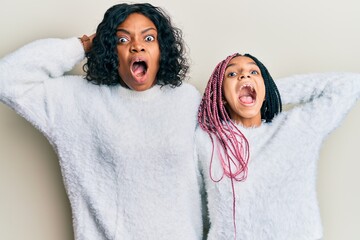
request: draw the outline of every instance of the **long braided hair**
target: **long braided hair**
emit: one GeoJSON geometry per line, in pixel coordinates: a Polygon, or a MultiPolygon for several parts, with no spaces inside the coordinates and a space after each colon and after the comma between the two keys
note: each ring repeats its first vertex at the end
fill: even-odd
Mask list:
{"type": "Polygon", "coordinates": [[[274,117],[282,111],[282,107],[280,94],[276,85],[266,67],[256,58],[249,54],[243,54],[235,53],[218,63],[210,77],[201,102],[198,113],[198,122],[200,127],[209,134],[212,144],[212,152],[209,171],[210,178],[215,182],[220,182],[224,176],[230,177],[233,196],[233,218],[235,234],[236,239],[235,206],[235,196],[234,181],[245,181],[247,177],[248,163],[250,155],[248,141],[244,135],[237,127],[231,119],[229,114],[224,105],[223,100],[223,81],[226,68],[231,60],[235,57],[239,56],[243,56],[251,58],[259,68],[264,79],[265,91],[266,96],[260,111],[262,120],[266,122],[271,122],[274,117]],[[219,147],[218,152],[223,170],[223,175],[218,179],[214,179],[212,175],[212,166],[215,144],[219,147]]]}
{"type": "MultiPolygon", "coordinates": [[[[211,139],[213,147],[213,153],[214,151],[215,138],[220,146],[220,148],[224,150],[224,157],[220,155],[221,162],[225,176],[238,181],[242,181],[246,179],[247,171],[247,165],[249,157],[249,146],[246,138],[235,125],[231,120],[229,115],[224,106],[223,101],[223,92],[222,87],[223,79],[227,65],[228,65],[231,59],[239,54],[234,54],[229,56],[218,64],[215,68],[210,78],[201,101],[198,114],[198,121],[201,128],[208,133],[211,139]]],[[[213,181],[218,182],[223,178],[216,180],[212,177],[212,173],[210,170],[210,175],[213,181]]]]}

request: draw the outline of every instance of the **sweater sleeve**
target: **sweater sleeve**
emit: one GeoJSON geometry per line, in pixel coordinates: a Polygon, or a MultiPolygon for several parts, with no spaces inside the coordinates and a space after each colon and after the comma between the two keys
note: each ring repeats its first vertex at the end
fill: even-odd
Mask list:
{"type": "Polygon", "coordinates": [[[77,38],[70,38],[68,39],[48,39],[38,40],[28,44],[0,60],[0,101],[6,104],[41,130],[45,131],[48,126],[49,91],[47,91],[47,81],[51,81],[52,79],[62,77],[64,73],[70,70],[79,62],[84,58],[84,51],[80,42],[77,38]]]}
{"type": "Polygon", "coordinates": [[[202,131],[200,127],[198,126],[195,133],[195,141],[194,154],[194,158],[197,164],[197,173],[198,181],[200,186],[201,202],[203,226],[203,238],[201,239],[207,239],[207,236],[210,229],[209,209],[208,208],[208,197],[206,189],[204,175],[203,171],[204,171],[202,164],[200,157],[199,152],[199,148],[201,144],[201,140],[200,133],[202,131]]]}
{"type": "Polygon", "coordinates": [[[295,107],[291,110],[296,113],[298,120],[302,121],[307,126],[312,128],[316,133],[326,135],[337,127],[360,96],[360,73],[318,73],[316,74],[310,74],[298,75],[277,80],[277,85],[281,95],[282,101],[284,105],[289,104],[295,107]]]}

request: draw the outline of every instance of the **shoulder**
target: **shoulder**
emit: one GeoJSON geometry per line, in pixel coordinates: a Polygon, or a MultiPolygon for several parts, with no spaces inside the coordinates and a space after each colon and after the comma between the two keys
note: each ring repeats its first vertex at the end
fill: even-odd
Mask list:
{"type": "Polygon", "coordinates": [[[192,85],[188,83],[184,82],[180,85],[181,86],[174,88],[177,90],[179,94],[183,94],[188,96],[192,96],[200,98],[200,94],[198,90],[192,85]]]}
{"type": "Polygon", "coordinates": [[[58,98],[59,101],[63,101],[67,100],[72,101],[76,101],[84,98],[90,100],[90,99],[101,98],[105,96],[105,95],[109,95],[111,91],[111,87],[107,86],[100,85],[96,85],[88,81],[81,75],[67,75],[55,79],[51,79],[51,81],[46,81],[45,84],[47,90],[50,96],[54,99],[58,98]]]}
{"type": "Polygon", "coordinates": [[[189,97],[197,103],[199,104],[200,102],[201,96],[198,90],[192,85],[184,82],[180,87],[181,87],[181,90],[185,93],[183,94],[189,97]]]}
{"type": "Polygon", "coordinates": [[[195,139],[196,145],[198,150],[205,149],[210,149],[208,148],[212,146],[212,143],[210,135],[199,126],[198,125],[195,134],[195,139]]]}
{"type": "Polygon", "coordinates": [[[182,102],[185,104],[189,104],[198,107],[200,103],[201,97],[199,91],[192,85],[188,83],[183,82],[180,86],[173,88],[175,87],[166,86],[162,87],[169,97],[170,97],[177,101],[182,102]]]}
{"type": "MultiPolygon", "coordinates": [[[[210,161],[215,157],[216,158],[217,158],[217,154],[214,148],[212,140],[209,134],[205,131],[199,126],[197,126],[197,128],[195,132],[195,148],[196,156],[199,166],[200,170],[203,171],[204,169],[208,169],[210,161]]],[[[207,175],[208,170],[202,173],[206,175],[207,175]]],[[[216,141],[214,137],[213,135],[213,140],[216,141]]]]}
{"type": "Polygon", "coordinates": [[[33,62],[37,61],[45,57],[47,61],[47,57],[52,56],[59,58],[65,58],[69,63],[69,59],[73,58],[77,60],[80,60],[84,58],[84,52],[82,46],[80,42],[77,38],[73,37],[71,38],[62,39],[58,38],[52,38],[38,39],[24,45],[10,55],[18,56],[22,56],[30,55],[33,62]]]}

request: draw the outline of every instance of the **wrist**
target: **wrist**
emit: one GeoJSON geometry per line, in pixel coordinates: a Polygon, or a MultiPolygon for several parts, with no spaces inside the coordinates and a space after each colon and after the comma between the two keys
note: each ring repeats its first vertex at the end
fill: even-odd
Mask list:
{"type": "Polygon", "coordinates": [[[79,37],[79,39],[81,42],[83,46],[85,53],[89,52],[91,48],[91,43],[90,38],[86,35],[81,36],[83,37],[79,37]]]}

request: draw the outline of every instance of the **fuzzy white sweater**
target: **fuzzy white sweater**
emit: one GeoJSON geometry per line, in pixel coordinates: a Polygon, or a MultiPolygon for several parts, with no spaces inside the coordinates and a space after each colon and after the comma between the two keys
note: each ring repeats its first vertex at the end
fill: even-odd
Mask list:
{"type": "MultiPolygon", "coordinates": [[[[250,158],[248,168],[248,176],[245,182],[234,182],[236,198],[236,239],[241,240],[313,240],[322,238],[322,228],[316,192],[317,161],[319,156],[320,149],[325,137],[338,126],[349,110],[360,96],[360,74],[344,73],[329,73],[325,74],[312,74],[295,76],[279,80],[277,84],[284,104],[295,104],[295,106],[275,117],[272,123],[264,123],[260,126],[255,128],[246,128],[238,126],[249,141],[250,149],[250,158]]],[[[234,239],[233,210],[232,206],[233,202],[232,189],[230,179],[226,177],[216,183],[211,180],[209,174],[212,145],[208,134],[199,128],[196,133],[196,140],[199,163],[203,176],[208,199],[208,208],[211,227],[208,236],[208,240],[225,240],[234,239]]],[[[223,173],[216,150],[212,166],[212,174],[215,179],[219,179],[223,173]]]]}
{"type": "Polygon", "coordinates": [[[44,134],[57,152],[65,185],[72,208],[75,238],[79,240],[121,239],[132,240],[163,240],[175,239],[197,240],[202,238],[201,204],[198,179],[197,164],[194,158],[194,140],[197,110],[200,96],[195,88],[185,83],[176,88],[155,86],[143,92],[137,92],[118,86],[98,86],[90,83],[81,76],[64,76],[64,72],[69,70],[84,58],[84,52],[78,38],[39,40],[29,44],[2,59],[0,63],[0,100],[8,105],[34,125],[44,134]]]}

